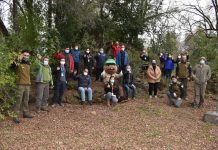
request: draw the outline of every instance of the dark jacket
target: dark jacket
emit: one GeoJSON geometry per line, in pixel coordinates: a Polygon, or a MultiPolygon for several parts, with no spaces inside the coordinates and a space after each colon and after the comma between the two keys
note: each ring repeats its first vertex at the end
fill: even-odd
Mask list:
{"type": "Polygon", "coordinates": [[[93,56],[89,53],[84,52],[86,53],[83,55],[84,64],[85,68],[87,66],[93,66],[93,56]]]}
{"type": "Polygon", "coordinates": [[[61,66],[58,66],[55,70],[53,74],[54,74],[54,79],[56,82],[61,81],[63,80],[60,80],[64,78],[61,78],[62,74],[65,76],[65,80],[67,81],[68,77],[66,71],[66,66],[64,66],[64,70],[61,69],[61,66]]]}
{"type": "Polygon", "coordinates": [[[72,55],[75,63],[79,63],[80,61],[80,51],[78,50],[72,49],[71,52],[72,55]]]}
{"type": "Polygon", "coordinates": [[[123,84],[127,84],[130,85],[134,84],[134,77],[132,73],[126,72],[125,72],[123,76],[123,84]]]}
{"type": "Polygon", "coordinates": [[[73,79],[78,80],[78,87],[85,87],[83,88],[87,87],[85,88],[91,87],[91,79],[90,75],[84,76],[86,75],[81,74],[73,77],[75,78],[73,79]]]}
{"type": "Polygon", "coordinates": [[[129,64],[128,53],[126,51],[122,51],[122,50],[117,54],[116,59],[116,64],[120,66],[125,66],[129,64]],[[123,58],[121,57],[124,56],[123,58]]]}
{"type": "Polygon", "coordinates": [[[186,78],[191,77],[192,70],[191,66],[189,62],[185,62],[185,63],[180,62],[177,64],[176,71],[176,76],[178,76],[180,78],[186,78]]]}
{"type": "Polygon", "coordinates": [[[177,82],[175,83],[170,83],[169,87],[169,91],[171,94],[176,93],[177,96],[182,97],[182,96],[184,92],[184,87],[182,83],[181,82],[177,82]]]}
{"type": "Polygon", "coordinates": [[[95,56],[96,64],[96,68],[103,68],[104,64],[107,59],[107,57],[105,53],[99,53],[95,56]]]}

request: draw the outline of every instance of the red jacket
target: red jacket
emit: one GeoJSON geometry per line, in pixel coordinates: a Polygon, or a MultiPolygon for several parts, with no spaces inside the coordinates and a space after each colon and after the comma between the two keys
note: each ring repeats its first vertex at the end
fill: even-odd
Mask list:
{"type": "MultiPolygon", "coordinates": [[[[74,61],[73,57],[71,53],[69,53],[69,62],[70,60],[69,64],[69,68],[66,68],[70,71],[73,72],[74,68],[74,61]]],[[[60,60],[64,58],[65,60],[65,53],[61,52],[57,52],[53,54],[54,59],[60,60]]]]}
{"type": "Polygon", "coordinates": [[[121,50],[121,46],[119,45],[113,44],[112,46],[113,52],[113,56],[115,59],[117,55],[120,51],[121,50]]]}

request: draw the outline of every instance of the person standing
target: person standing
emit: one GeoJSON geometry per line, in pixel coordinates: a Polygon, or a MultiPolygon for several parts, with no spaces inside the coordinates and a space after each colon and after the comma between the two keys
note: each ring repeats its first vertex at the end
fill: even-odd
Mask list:
{"type": "MultiPolygon", "coordinates": [[[[88,97],[88,102],[91,106],[92,104],[92,93],[91,82],[91,78],[89,74],[88,76],[88,69],[84,69],[83,74],[78,75],[73,78],[76,80],[78,80],[78,90],[80,95],[81,101],[81,105],[84,105],[85,101],[85,94],[87,91],[88,97]]],[[[77,73],[75,72],[74,72],[75,74],[77,73]]]]}
{"type": "Polygon", "coordinates": [[[121,47],[118,41],[117,40],[114,44],[112,41],[112,47],[111,45],[113,52],[113,58],[116,59],[118,53],[120,52],[121,48],[121,47]]]}
{"type": "Polygon", "coordinates": [[[17,95],[15,104],[14,105],[13,109],[16,114],[16,117],[13,118],[13,121],[18,124],[19,122],[20,124],[19,113],[20,115],[20,110],[22,107],[23,117],[24,118],[33,118],[33,117],[29,112],[29,105],[28,107],[29,99],[30,87],[31,83],[30,78],[30,64],[29,60],[30,54],[28,50],[23,50],[21,55],[19,56],[18,60],[14,62],[11,66],[11,68],[16,70],[16,76],[17,74],[16,83],[17,88],[16,93],[17,95]]]}
{"type": "Polygon", "coordinates": [[[65,63],[66,71],[67,79],[69,79],[74,70],[74,60],[73,56],[70,52],[70,49],[68,48],[66,48],[64,52],[65,63]]]}
{"type": "Polygon", "coordinates": [[[116,59],[116,63],[119,67],[119,70],[122,70],[123,74],[126,70],[126,67],[129,63],[128,57],[128,53],[127,53],[124,45],[122,45],[121,50],[117,55],[116,59]]]}
{"type": "Polygon", "coordinates": [[[192,68],[191,67],[190,63],[187,61],[186,56],[182,56],[180,61],[178,63],[176,69],[176,75],[179,81],[183,84],[184,88],[184,91],[182,96],[180,97],[183,98],[185,101],[187,98],[187,87],[188,81],[191,77],[192,68]]]}
{"type": "Polygon", "coordinates": [[[38,54],[39,61],[38,59],[38,64],[36,74],[36,112],[39,113],[41,111],[49,111],[47,107],[48,105],[47,100],[48,102],[49,94],[49,90],[50,84],[52,88],[53,86],[52,72],[51,69],[49,65],[49,59],[48,57],[44,57],[42,60],[42,62],[40,61],[42,57],[39,55],[38,54]]]}
{"type": "Polygon", "coordinates": [[[75,70],[77,73],[78,75],[79,71],[80,61],[80,56],[81,58],[80,53],[79,47],[77,44],[74,49],[71,49],[71,53],[73,57],[75,70]]]}
{"type": "Polygon", "coordinates": [[[56,104],[60,104],[58,105],[63,106],[62,100],[63,98],[64,92],[66,88],[67,80],[66,67],[65,65],[66,63],[64,58],[63,57],[60,61],[60,63],[56,69],[54,73],[54,80],[56,81],[55,84],[55,90],[53,100],[53,106],[52,104],[53,108],[56,104]]]}
{"type": "Polygon", "coordinates": [[[206,59],[205,57],[201,57],[200,59],[200,63],[196,65],[193,69],[192,74],[192,76],[194,80],[195,99],[193,103],[193,107],[195,108],[199,107],[198,108],[202,107],[204,103],[204,99],[207,83],[207,82],[211,77],[211,71],[210,66],[206,64],[206,59]]]}
{"type": "Polygon", "coordinates": [[[167,58],[164,65],[164,70],[166,78],[166,82],[167,84],[169,79],[170,80],[172,72],[174,69],[174,63],[175,63],[172,57],[173,56],[169,54],[167,57],[167,58]]]}
{"type": "Polygon", "coordinates": [[[100,77],[102,72],[103,72],[104,63],[106,62],[107,58],[107,56],[104,52],[103,48],[101,48],[99,52],[95,57],[96,63],[96,81],[98,81],[100,77]]]}
{"type": "Polygon", "coordinates": [[[85,54],[83,56],[84,63],[84,67],[88,69],[88,72],[91,77],[92,74],[93,65],[94,61],[93,63],[93,57],[91,53],[90,49],[87,49],[85,52],[85,54]]]}
{"type": "Polygon", "coordinates": [[[147,78],[149,85],[149,98],[153,98],[151,97],[155,96],[153,97],[157,98],[158,84],[160,83],[161,75],[161,71],[159,66],[157,66],[156,61],[157,60],[152,60],[151,66],[150,64],[147,71],[147,78]]]}

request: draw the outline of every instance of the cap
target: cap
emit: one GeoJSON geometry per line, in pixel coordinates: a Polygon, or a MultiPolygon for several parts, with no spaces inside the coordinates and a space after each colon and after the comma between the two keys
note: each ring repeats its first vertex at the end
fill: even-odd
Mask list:
{"type": "Polygon", "coordinates": [[[206,62],[206,58],[205,57],[201,57],[200,60],[205,60],[206,62]]]}
{"type": "Polygon", "coordinates": [[[104,63],[107,64],[112,64],[116,65],[116,63],[114,59],[106,59],[108,60],[104,63]]]}

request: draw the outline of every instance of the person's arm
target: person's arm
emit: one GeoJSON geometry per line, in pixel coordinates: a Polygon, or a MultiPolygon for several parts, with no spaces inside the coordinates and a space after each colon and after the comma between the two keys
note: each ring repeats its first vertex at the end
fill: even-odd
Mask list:
{"type": "Polygon", "coordinates": [[[191,78],[192,72],[192,68],[190,64],[189,63],[188,68],[189,78],[191,78]]]}
{"type": "Polygon", "coordinates": [[[106,77],[106,73],[105,70],[101,73],[101,77],[104,78],[106,77]]]}
{"type": "Polygon", "coordinates": [[[89,76],[87,88],[91,88],[91,77],[89,76]]]}
{"type": "Polygon", "coordinates": [[[152,79],[152,80],[156,80],[156,78],[152,76],[149,69],[148,68],[147,73],[148,77],[152,79]]]}
{"type": "Polygon", "coordinates": [[[209,66],[208,66],[207,78],[207,82],[211,77],[211,70],[209,66]]]}

